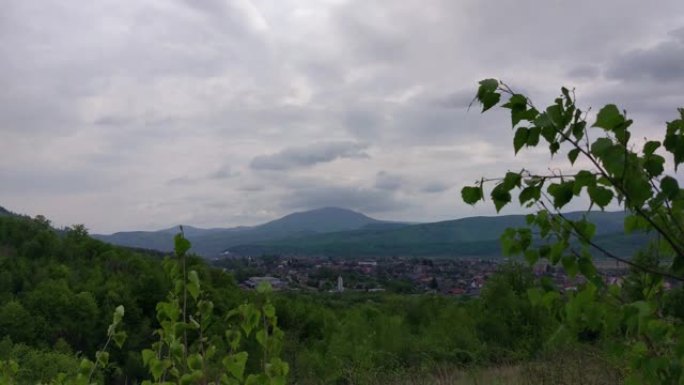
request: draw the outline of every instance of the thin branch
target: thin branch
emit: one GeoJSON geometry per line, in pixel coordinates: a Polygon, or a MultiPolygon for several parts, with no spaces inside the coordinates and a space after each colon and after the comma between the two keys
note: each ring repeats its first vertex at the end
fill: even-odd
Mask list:
{"type": "MultiPolygon", "coordinates": [[[[523,176],[523,177],[527,179],[553,179],[574,178],[579,174],[571,174],[563,175],[559,174],[543,175],[533,174],[529,173],[523,176]]],[[[493,182],[502,181],[506,178],[502,177],[496,177],[492,178],[483,178],[476,183],[487,182],[493,182]]],[[[603,175],[599,172],[593,172],[590,174],[597,176],[603,175]]],[[[552,170],[549,171],[553,172],[552,170]]],[[[527,170],[522,170],[525,171],[527,170]]]]}
{"type": "MultiPolygon", "coordinates": [[[[598,169],[602,176],[609,180],[610,182],[624,197],[629,198],[621,184],[619,184],[611,177],[608,174],[588,150],[590,146],[588,144],[586,149],[579,145],[578,141],[574,140],[569,136],[564,133],[562,129],[559,129],[554,126],[556,131],[564,140],[569,142],[592,162],[594,166],[598,169]]],[[[633,206],[634,211],[641,216],[658,232],[663,235],[667,242],[671,245],[673,249],[680,257],[684,258],[684,252],[671,236],[662,228],[639,207],[637,206],[633,206]]],[[[512,95],[516,93],[506,84],[500,81],[501,86],[500,90],[512,95]]],[[[526,97],[528,105],[536,110],[536,108],[530,99],[526,97]]],[[[586,123],[586,118],[584,120],[586,123]]]]}
{"type": "MultiPolygon", "coordinates": [[[[675,215],[668,199],[665,199],[664,202],[666,208],[672,221],[675,225],[681,234],[684,234],[684,228],[679,220],[675,215]]],[[[656,194],[659,194],[661,191],[657,186],[653,180],[654,179],[649,179],[649,181],[656,194]]]]}
{"type": "MultiPolygon", "coordinates": [[[[587,237],[579,230],[574,222],[566,217],[558,210],[554,210],[557,216],[573,227],[573,234],[579,239],[585,242],[609,258],[625,264],[645,272],[669,278],[680,282],[684,282],[684,278],[665,272],[653,269],[652,268],[635,263],[629,260],[618,256],[610,252],[587,237]]],[[[548,212],[549,211],[544,202],[540,202],[548,212]]]]}
{"type": "MultiPolygon", "coordinates": [[[[557,130],[563,138],[569,142],[589,159],[604,177],[610,181],[611,185],[617,189],[626,198],[629,198],[621,184],[619,184],[610,176],[608,174],[593,156],[593,155],[583,148],[574,140],[562,132],[562,130],[557,130]]],[[[684,258],[684,253],[670,235],[663,229],[639,207],[635,205],[633,209],[641,216],[657,231],[664,237],[680,257],[684,258]]]]}

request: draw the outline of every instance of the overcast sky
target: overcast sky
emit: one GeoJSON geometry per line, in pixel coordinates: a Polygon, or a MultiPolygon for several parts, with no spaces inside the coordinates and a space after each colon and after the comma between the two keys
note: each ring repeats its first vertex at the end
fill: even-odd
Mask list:
{"type": "Polygon", "coordinates": [[[494,76],[531,95],[538,105],[550,102],[561,86],[576,87],[580,106],[620,103],[637,122],[639,133],[658,137],[684,101],[684,0],[547,0],[412,0],[185,0],[0,0],[0,206],[29,215],[44,214],[58,226],[83,223],[94,232],[161,228],[180,223],[206,227],[257,224],[294,211],[326,206],[348,207],[382,219],[428,221],[494,213],[490,203],[473,208],[460,202],[460,188],[482,176],[494,176],[532,164],[544,172],[549,158],[541,152],[514,157],[508,118],[503,112],[481,115],[477,109],[466,110],[480,79],[494,76]]]}

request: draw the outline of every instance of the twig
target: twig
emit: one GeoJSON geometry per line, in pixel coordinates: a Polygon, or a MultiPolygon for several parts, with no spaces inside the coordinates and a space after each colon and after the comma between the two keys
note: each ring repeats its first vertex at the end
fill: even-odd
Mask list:
{"type": "MultiPolygon", "coordinates": [[[[669,278],[680,282],[684,282],[684,278],[665,272],[653,269],[649,267],[638,264],[624,258],[618,256],[610,252],[587,237],[579,230],[574,222],[566,217],[559,211],[555,210],[556,215],[570,225],[574,230],[573,234],[578,238],[602,253],[607,257],[635,268],[649,273],[669,278]]],[[[547,211],[549,211],[545,204],[541,202],[547,211]]]]}

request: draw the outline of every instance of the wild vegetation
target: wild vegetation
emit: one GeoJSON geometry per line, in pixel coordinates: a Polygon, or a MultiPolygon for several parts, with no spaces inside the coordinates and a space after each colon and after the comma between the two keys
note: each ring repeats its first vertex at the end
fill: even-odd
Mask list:
{"type": "MultiPolygon", "coordinates": [[[[513,147],[516,153],[524,148],[535,148],[545,141],[551,156],[565,153],[570,167],[539,175],[532,170],[508,171],[503,178],[480,180],[476,185],[463,188],[462,197],[467,203],[474,204],[484,199],[484,185],[490,182],[496,183],[489,195],[497,211],[509,204],[515,191],[521,205],[538,209],[536,213],[528,215],[526,227],[508,229],[502,236],[502,248],[510,255],[523,255],[530,265],[541,259],[563,266],[570,275],[582,274],[589,282],[575,294],[565,299],[559,317],[561,326],[552,339],[604,340],[619,359],[627,363],[627,384],[676,384],[684,382],[684,328],[680,317],[671,312],[664,289],[666,280],[680,285],[684,280],[684,195],[675,176],[666,174],[666,155],[672,159],[668,169],[675,172],[684,160],[684,108],[679,109],[679,116],[668,123],[663,140],[634,140],[630,128],[633,122],[612,103],[600,109],[592,126],[588,126],[586,113],[576,106],[575,92],[564,88],[553,104],[542,110],[537,109],[530,99],[493,78],[481,81],[476,98],[482,105],[484,112],[499,104],[504,94],[509,99],[500,106],[509,109],[514,133],[513,147]],[[618,205],[625,211],[624,226],[626,232],[653,234],[648,247],[626,260],[595,242],[596,226],[586,218],[570,219],[560,211],[579,196],[587,200],[587,210],[618,205]],[[600,255],[629,264],[634,270],[634,275],[625,286],[603,284],[594,265],[594,255],[600,255]]],[[[549,307],[558,300],[558,293],[552,288],[542,286],[528,292],[532,304],[549,307]]]]}
{"type": "Polygon", "coordinates": [[[393,294],[310,294],[245,292],[236,287],[229,273],[208,267],[200,259],[184,255],[188,244],[180,238],[176,257],[164,260],[154,255],[145,255],[90,239],[80,225],[62,232],[55,231],[44,218],[2,217],[0,221],[2,303],[0,313],[0,358],[3,362],[0,383],[14,384],[59,383],[59,373],[66,373],[66,383],[75,383],[78,373],[85,373],[95,383],[118,384],[169,381],[173,383],[220,383],[228,365],[244,364],[244,376],[269,374],[280,380],[286,372],[289,384],[382,383],[389,380],[479,378],[493,375],[476,368],[496,366],[503,377],[521,372],[517,364],[542,357],[547,339],[559,324],[549,309],[533,306],[526,292],[536,284],[529,268],[510,264],[489,281],[480,300],[467,300],[438,296],[405,296],[393,294]],[[109,326],[121,304],[126,313],[113,331],[128,334],[121,347],[107,343],[109,326]],[[89,356],[97,366],[83,364],[89,356]],[[263,364],[279,357],[268,367],[263,364]]]}

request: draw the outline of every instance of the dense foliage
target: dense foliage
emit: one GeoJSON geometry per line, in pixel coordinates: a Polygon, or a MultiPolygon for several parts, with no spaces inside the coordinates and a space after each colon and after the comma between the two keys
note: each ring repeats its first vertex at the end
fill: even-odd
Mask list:
{"type": "MultiPolygon", "coordinates": [[[[272,327],[266,329],[275,342],[282,338],[282,346],[269,347],[273,353],[282,349],[280,357],[289,364],[289,382],[302,384],[335,383],[361,383],[380,374],[426,370],[445,364],[461,367],[470,367],[531,359],[539,354],[546,339],[557,323],[549,310],[531,305],[526,292],[535,283],[530,270],[514,265],[505,268],[488,283],[480,300],[464,300],[452,297],[351,293],[338,294],[272,293],[270,301],[262,294],[239,290],[230,275],[189,256],[163,261],[159,256],[142,254],[92,240],[81,226],[56,232],[44,218],[2,217],[0,221],[0,308],[0,357],[9,372],[8,360],[16,362],[19,371],[13,375],[19,384],[51,380],[59,373],[77,373],[83,357],[95,358],[107,340],[108,326],[117,307],[123,305],[126,314],[119,328],[129,336],[121,349],[110,344],[106,364],[99,367],[93,378],[96,382],[114,384],[134,383],[172,376],[171,369],[199,368],[199,362],[211,367],[223,367],[225,357],[244,351],[251,359],[245,362],[245,373],[263,373],[263,349],[257,339],[236,333],[243,319],[253,319],[259,312],[285,332],[283,336],[272,327]],[[186,353],[173,353],[180,342],[186,353]],[[197,327],[178,326],[197,321],[197,327]],[[239,348],[230,344],[241,341],[239,348]]],[[[185,249],[182,245],[178,255],[184,256],[185,249]]]]}
{"type": "MultiPolygon", "coordinates": [[[[587,114],[577,107],[574,92],[564,88],[553,104],[542,110],[537,109],[528,98],[495,79],[482,80],[476,97],[486,111],[500,103],[504,94],[509,99],[500,106],[509,110],[514,131],[513,147],[516,153],[525,148],[535,148],[545,141],[552,156],[565,152],[569,163],[566,168],[553,170],[551,174],[537,174],[532,170],[510,171],[501,179],[480,180],[476,185],[463,188],[462,197],[467,203],[474,204],[484,199],[484,187],[487,182],[496,182],[489,195],[498,212],[513,200],[512,192],[516,191],[520,205],[537,208],[537,212],[528,216],[527,226],[507,230],[502,237],[502,246],[508,254],[523,255],[531,265],[540,259],[563,266],[570,275],[581,274],[588,281],[581,290],[568,298],[559,317],[562,324],[554,338],[600,340],[612,346],[616,355],[629,364],[627,382],[631,384],[679,384],[684,382],[684,327],[680,312],[672,308],[682,294],[668,295],[664,290],[670,285],[681,286],[684,276],[684,195],[675,176],[679,165],[684,162],[684,108],[679,108],[679,117],[667,123],[663,141],[633,139],[630,129],[633,122],[613,104],[607,105],[599,110],[591,127],[587,124],[587,114]],[[574,221],[559,211],[572,201],[583,198],[589,209],[618,205],[625,210],[624,226],[626,233],[651,234],[649,245],[631,260],[624,259],[595,242],[596,225],[585,217],[574,221]],[[596,254],[629,264],[634,272],[624,286],[604,284],[594,265],[596,254]],[[668,168],[666,157],[672,160],[668,168]]],[[[552,287],[528,291],[532,303],[547,307],[557,300],[558,294],[552,287]]]]}

